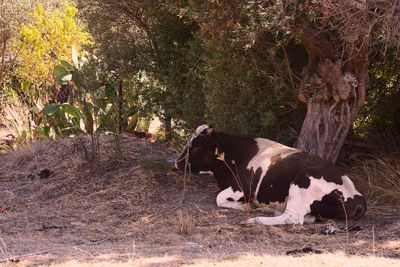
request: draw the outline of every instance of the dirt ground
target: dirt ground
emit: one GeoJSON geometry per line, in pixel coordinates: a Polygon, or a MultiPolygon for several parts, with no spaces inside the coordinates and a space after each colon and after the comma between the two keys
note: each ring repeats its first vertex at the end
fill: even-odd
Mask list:
{"type": "MultiPolygon", "coordinates": [[[[240,226],[241,221],[256,214],[216,208],[215,199],[218,189],[213,177],[206,175],[194,175],[185,180],[183,174],[170,167],[178,152],[169,148],[132,137],[124,136],[120,141],[122,153],[116,153],[114,147],[115,141],[110,137],[101,137],[100,155],[97,163],[89,163],[85,160],[80,143],[74,138],[55,141],[38,142],[26,148],[0,154],[0,263],[9,266],[116,266],[177,266],[182,265],[205,266],[247,266],[252,261],[251,266],[289,266],[296,261],[299,266],[314,266],[310,258],[324,256],[316,261],[316,265],[334,266],[332,259],[341,259],[337,266],[346,266],[350,258],[367,259],[371,257],[386,265],[400,266],[400,218],[399,207],[379,206],[370,199],[367,214],[360,221],[348,221],[350,231],[346,231],[346,221],[325,221],[310,225],[298,226],[240,226]],[[328,227],[344,230],[332,235],[325,234],[328,227]],[[304,265],[294,259],[305,258],[304,265]]],[[[361,261],[351,266],[365,266],[365,262],[361,261]]],[[[85,145],[90,148],[90,139],[85,139],[85,145]]]]}

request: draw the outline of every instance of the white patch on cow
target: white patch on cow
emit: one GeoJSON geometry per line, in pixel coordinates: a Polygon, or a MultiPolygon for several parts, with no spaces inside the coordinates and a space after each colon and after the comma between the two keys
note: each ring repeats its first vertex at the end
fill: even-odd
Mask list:
{"type": "Polygon", "coordinates": [[[188,142],[187,146],[191,146],[191,142],[197,137],[205,130],[208,129],[212,129],[209,125],[205,124],[198,126],[197,128],[190,138],[188,142]]]}
{"type": "Polygon", "coordinates": [[[316,217],[312,215],[308,214],[304,216],[304,223],[307,224],[311,224],[315,222],[316,221],[316,217]]]}
{"type": "Polygon", "coordinates": [[[255,199],[257,199],[258,192],[263,179],[268,169],[271,164],[271,158],[275,156],[279,155],[282,159],[294,153],[299,152],[297,149],[285,146],[276,142],[266,139],[258,138],[254,140],[257,142],[258,150],[257,154],[248,162],[247,169],[249,170],[253,169],[254,173],[260,167],[262,171],[254,193],[255,199]]]}
{"type": "Polygon", "coordinates": [[[206,124],[202,124],[204,125],[201,125],[195,130],[194,135],[196,135],[196,136],[203,132],[204,130],[209,129],[210,129],[210,126],[206,124]]]}
{"type": "Polygon", "coordinates": [[[346,200],[355,196],[355,195],[359,195],[361,196],[362,194],[358,192],[355,188],[354,184],[353,183],[348,176],[344,175],[345,176],[341,176],[343,183],[343,188],[347,189],[345,190],[340,190],[343,192],[343,196],[345,199],[346,200]]]}
{"type": "Polygon", "coordinates": [[[252,224],[271,225],[291,224],[292,224],[294,220],[287,214],[282,214],[282,215],[274,217],[256,217],[248,219],[242,222],[241,224],[252,224]]]}
{"type": "Polygon", "coordinates": [[[218,194],[216,200],[218,208],[219,207],[230,208],[243,211],[248,211],[249,209],[249,205],[248,203],[238,202],[238,200],[244,196],[243,192],[239,191],[233,191],[232,187],[230,187],[223,190],[218,194]],[[228,200],[230,198],[233,200],[228,200]]]}
{"type": "Polygon", "coordinates": [[[256,217],[248,219],[242,222],[241,224],[255,224],[268,225],[272,226],[272,225],[293,224],[301,224],[301,225],[305,223],[307,224],[311,224],[315,222],[316,218],[315,216],[310,215],[306,215],[302,217],[301,217],[294,215],[285,213],[281,215],[274,217],[256,217]]]}
{"type": "Polygon", "coordinates": [[[294,184],[290,185],[286,208],[282,215],[275,217],[257,217],[246,220],[242,223],[248,224],[252,224],[254,223],[266,225],[289,224],[300,224],[307,223],[313,219],[309,215],[311,208],[311,204],[315,201],[321,201],[324,196],[335,190],[337,190],[343,194],[344,201],[355,196],[360,194],[355,188],[353,184],[347,176],[342,176],[343,184],[341,185],[331,182],[326,181],[323,177],[319,179],[309,176],[310,182],[310,186],[307,188],[301,188],[294,184]]]}

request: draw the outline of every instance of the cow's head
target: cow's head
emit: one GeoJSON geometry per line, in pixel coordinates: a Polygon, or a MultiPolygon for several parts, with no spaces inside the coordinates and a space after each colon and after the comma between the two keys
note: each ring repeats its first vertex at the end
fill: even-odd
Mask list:
{"type": "Polygon", "coordinates": [[[217,157],[215,152],[216,146],[214,130],[211,126],[205,124],[200,126],[199,126],[189,139],[185,148],[182,152],[178,158],[175,163],[177,168],[184,171],[186,166],[186,170],[190,170],[193,172],[206,171],[210,171],[217,157]]]}

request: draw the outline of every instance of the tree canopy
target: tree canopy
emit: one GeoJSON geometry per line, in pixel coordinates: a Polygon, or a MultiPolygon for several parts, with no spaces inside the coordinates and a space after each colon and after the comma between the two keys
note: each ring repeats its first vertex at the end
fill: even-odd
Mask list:
{"type": "MultiPolygon", "coordinates": [[[[400,3],[396,1],[351,1],[333,0],[311,1],[230,1],[170,0],[166,1],[124,0],[120,1],[97,0],[73,2],[69,1],[54,1],[54,5],[38,5],[33,11],[26,7],[21,8],[28,19],[3,19],[2,44],[1,71],[3,87],[5,79],[17,94],[25,80],[45,94],[55,90],[42,85],[54,83],[54,68],[61,62],[73,64],[73,48],[81,52],[88,43],[85,64],[78,68],[66,67],[65,71],[81,81],[68,84],[78,89],[75,95],[68,92],[68,98],[48,98],[40,100],[46,104],[68,99],[71,104],[84,100],[92,105],[85,113],[96,119],[96,104],[101,102],[102,108],[116,103],[114,118],[118,118],[120,130],[138,127],[156,115],[162,119],[167,140],[176,133],[192,129],[201,123],[208,122],[220,130],[240,134],[267,137],[335,161],[346,138],[376,138],[384,130],[394,136],[398,136],[399,122],[395,99],[399,97],[398,72],[399,23],[400,3]],[[5,33],[11,31],[14,37],[8,37],[5,33]],[[15,49],[10,51],[11,42],[15,49]]],[[[69,92],[65,84],[59,84],[62,90],[69,92]]]]}

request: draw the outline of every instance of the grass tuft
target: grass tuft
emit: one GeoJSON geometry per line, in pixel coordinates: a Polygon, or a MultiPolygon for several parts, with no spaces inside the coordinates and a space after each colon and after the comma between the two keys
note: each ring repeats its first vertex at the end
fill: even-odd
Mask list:
{"type": "Polygon", "coordinates": [[[388,156],[373,156],[366,159],[355,159],[354,164],[351,170],[351,174],[356,185],[360,190],[368,199],[377,201],[378,203],[400,205],[400,154],[393,154],[388,156]]]}
{"type": "Polygon", "coordinates": [[[178,234],[187,235],[192,234],[195,228],[194,218],[186,211],[178,210],[174,219],[173,218],[173,223],[175,227],[178,234]]]}

